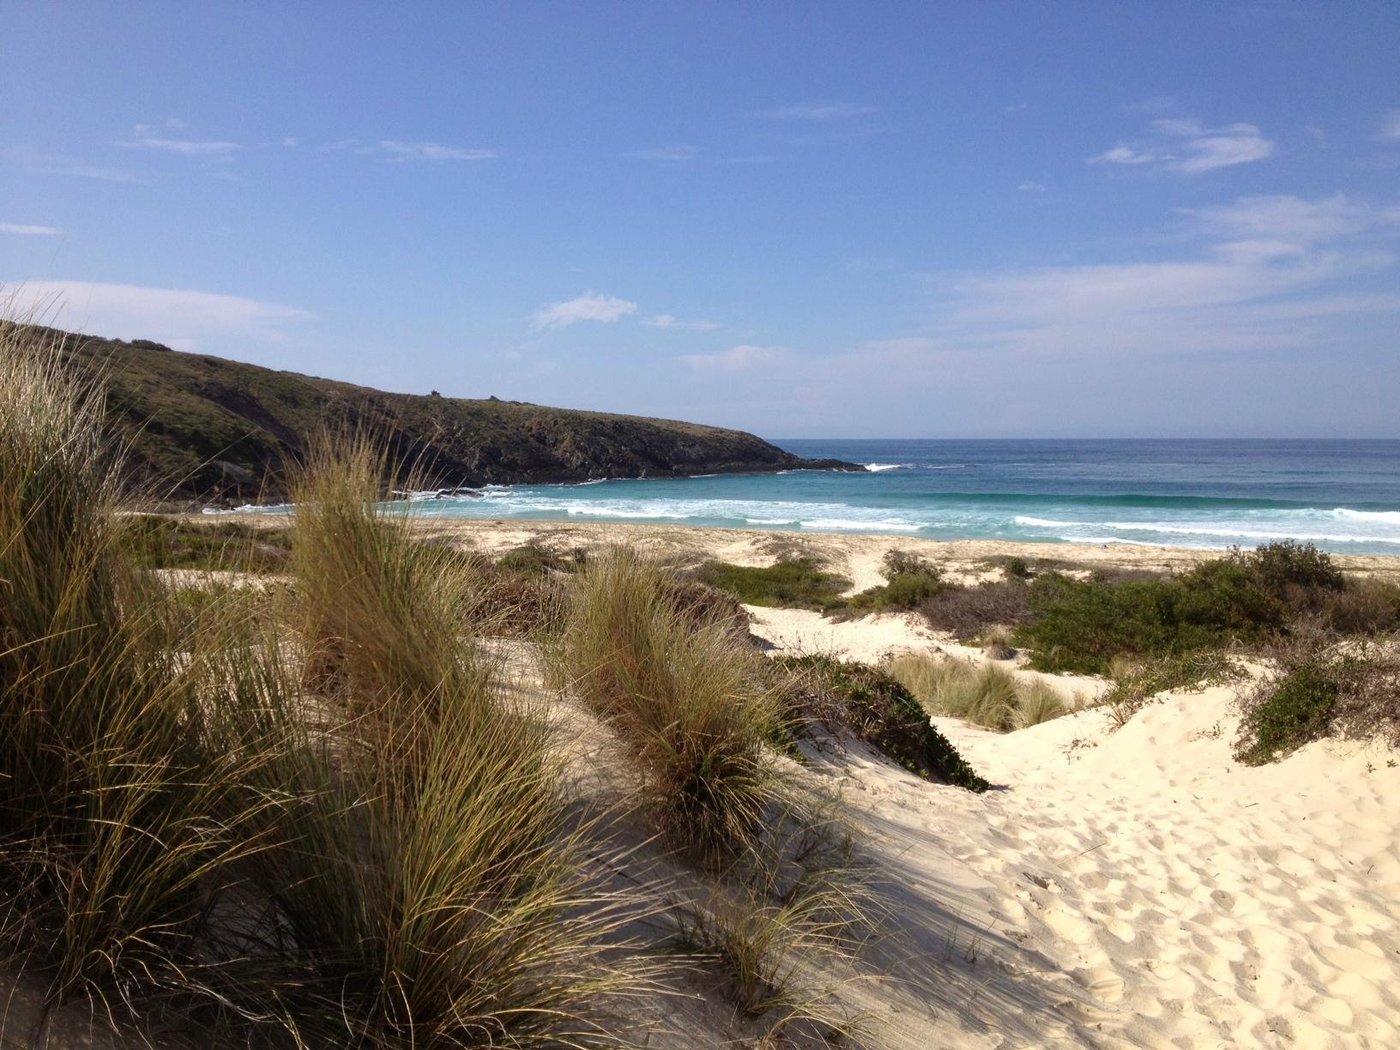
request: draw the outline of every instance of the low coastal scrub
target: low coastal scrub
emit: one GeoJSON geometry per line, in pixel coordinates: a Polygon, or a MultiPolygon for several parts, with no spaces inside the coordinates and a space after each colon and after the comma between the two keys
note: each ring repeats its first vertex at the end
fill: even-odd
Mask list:
{"type": "Polygon", "coordinates": [[[773,565],[761,567],[743,566],[715,561],[706,562],[695,573],[697,580],[733,594],[741,603],[771,607],[799,608],[830,612],[845,605],[841,595],[851,585],[849,579],[825,570],[815,558],[807,554],[780,558],[773,565]]]}
{"type": "Polygon", "coordinates": [[[1018,680],[1011,672],[992,664],[979,666],[957,659],[941,659],[913,653],[896,657],[889,663],[889,673],[912,693],[928,712],[940,715],[959,718],[1002,732],[1024,728],[1070,713],[1071,708],[1056,690],[1041,682],[1018,680]]]}
{"type": "Polygon", "coordinates": [[[1392,647],[1362,646],[1326,647],[1313,642],[1286,648],[1278,657],[1275,672],[1239,699],[1241,722],[1235,745],[1235,759],[1249,765],[1261,765],[1286,756],[1300,747],[1338,730],[1349,736],[1378,737],[1400,747],[1400,660],[1392,647]]]}
{"type": "Polygon", "coordinates": [[[1142,663],[1117,658],[1111,665],[1112,686],[1094,704],[1107,711],[1111,723],[1116,727],[1123,726],[1154,697],[1166,691],[1182,689],[1197,689],[1212,685],[1222,685],[1243,677],[1244,671],[1221,650],[1199,650],[1175,656],[1161,657],[1142,663]]]}
{"type": "Polygon", "coordinates": [[[1013,628],[1027,621],[1031,617],[1030,588],[1021,578],[1013,577],[1003,581],[990,581],[971,586],[946,588],[924,600],[917,609],[928,624],[938,630],[948,631],[962,642],[974,641],[993,628],[1013,628]]]}
{"type": "Polygon", "coordinates": [[[843,729],[868,742],[917,776],[981,792],[990,785],[972,769],[952,745],[929,721],[926,711],[900,681],[878,668],[856,662],[843,662],[827,655],[780,657],[775,662],[788,673],[782,692],[796,722],[820,723],[831,729],[843,729]]]}
{"type": "Polygon", "coordinates": [[[941,569],[926,560],[904,551],[891,550],[884,556],[882,573],[887,583],[860,592],[850,598],[848,604],[849,609],[857,614],[913,610],[935,595],[953,587],[942,579],[941,569]]]}
{"type": "Polygon", "coordinates": [[[136,561],[142,568],[167,569],[232,570],[249,573],[277,573],[286,571],[291,552],[291,530],[284,527],[264,527],[236,521],[193,522],[179,518],[148,514],[134,514],[121,518],[121,525],[136,561]]]}
{"type": "Polygon", "coordinates": [[[1368,633],[1393,629],[1397,620],[1386,589],[1347,581],[1328,556],[1310,545],[1283,541],[1204,563],[1176,576],[1115,582],[1102,578],[1076,580],[1053,573],[1037,578],[1029,588],[1031,616],[1017,631],[1018,642],[1032,650],[1032,666],[1045,671],[1106,674],[1115,656],[1147,659],[1239,644],[1256,646],[1302,622],[1354,626],[1368,633]]]}

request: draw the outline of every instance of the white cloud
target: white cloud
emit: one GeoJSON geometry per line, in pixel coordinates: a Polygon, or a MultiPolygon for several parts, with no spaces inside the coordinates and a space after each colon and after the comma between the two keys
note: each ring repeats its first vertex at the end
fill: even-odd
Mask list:
{"type": "Polygon", "coordinates": [[[1383,120],[1380,128],[1374,137],[1375,141],[1386,143],[1400,143],[1400,109],[1395,109],[1388,112],[1383,120]]]}
{"type": "MultiPolygon", "coordinates": [[[[245,149],[242,145],[231,141],[213,140],[199,140],[165,137],[148,125],[137,125],[133,130],[133,138],[115,143],[125,148],[161,151],[192,157],[202,157],[214,159],[225,159],[245,149]]],[[[166,122],[172,130],[178,130],[183,124],[166,122]]]]}
{"type": "Polygon", "coordinates": [[[106,283],[71,281],[36,281],[12,286],[7,295],[7,311],[20,316],[32,316],[59,327],[107,337],[153,339],[171,345],[192,348],[207,336],[236,335],[275,340],[282,338],[284,325],[315,319],[315,315],[302,309],[225,294],[106,283]]]}
{"type": "Polygon", "coordinates": [[[1150,163],[1161,158],[1159,153],[1147,152],[1139,152],[1127,146],[1119,145],[1091,158],[1090,163],[1109,163],[1131,165],[1150,163]]]}
{"type": "Polygon", "coordinates": [[[637,312],[638,304],[618,298],[590,292],[573,300],[548,304],[536,311],[531,320],[532,328],[537,331],[549,330],[566,327],[581,321],[594,321],[604,323],[612,323],[637,312]]]}
{"type": "Polygon", "coordinates": [[[1305,245],[1392,226],[1400,226],[1400,206],[1378,207],[1337,194],[1331,197],[1312,201],[1289,195],[1256,196],[1239,198],[1229,204],[1199,209],[1180,209],[1181,213],[1199,219],[1207,229],[1245,238],[1270,238],[1305,245]]]}
{"type": "Polygon", "coordinates": [[[739,344],[722,351],[705,354],[681,355],[679,359],[688,365],[696,375],[731,375],[783,365],[795,360],[797,355],[788,347],[739,344]]]}
{"type": "Polygon", "coordinates": [[[721,327],[717,322],[705,320],[681,320],[669,314],[659,314],[642,320],[642,324],[647,326],[668,329],[685,329],[697,331],[712,331],[721,327]]]}
{"type": "Polygon", "coordinates": [[[1001,108],[1004,113],[1013,113],[1025,111],[1029,108],[1029,103],[1021,103],[1005,105],[1001,108]]]}
{"type": "Polygon", "coordinates": [[[794,105],[781,107],[768,111],[763,115],[768,119],[824,122],[825,121],[848,119],[877,112],[876,107],[841,102],[820,104],[794,105]]]}
{"type": "Polygon", "coordinates": [[[647,161],[668,162],[685,162],[692,161],[698,158],[701,152],[698,146],[679,144],[670,146],[632,151],[625,154],[626,159],[647,161]]]}
{"type": "Polygon", "coordinates": [[[1046,186],[1040,183],[1028,180],[1023,182],[1017,187],[1018,192],[1034,194],[1042,193],[1046,191],[1046,186]]]}
{"type": "Polygon", "coordinates": [[[28,236],[55,236],[60,234],[60,230],[51,226],[19,224],[0,222],[0,234],[4,234],[28,236]]]}
{"type": "Polygon", "coordinates": [[[1149,165],[1183,174],[1198,174],[1226,167],[1265,159],[1274,153],[1274,143],[1266,138],[1257,126],[1246,123],[1236,123],[1217,128],[1208,128],[1192,118],[1166,118],[1153,121],[1145,139],[1132,143],[1122,143],[1091,158],[1090,163],[1136,166],[1149,165]]]}
{"type": "Polygon", "coordinates": [[[81,177],[100,181],[134,183],[142,181],[132,172],[120,169],[91,166],[64,156],[42,153],[29,147],[19,146],[0,150],[0,156],[7,162],[28,173],[81,177]]]}
{"type": "Polygon", "coordinates": [[[467,161],[497,159],[500,155],[497,151],[489,149],[464,148],[448,146],[436,142],[424,141],[382,140],[378,147],[388,160],[396,162],[423,161],[467,161]]]}

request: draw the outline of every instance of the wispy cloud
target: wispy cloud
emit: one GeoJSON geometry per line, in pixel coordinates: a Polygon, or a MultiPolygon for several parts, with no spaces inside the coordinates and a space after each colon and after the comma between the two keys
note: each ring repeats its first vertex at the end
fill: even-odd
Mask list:
{"type": "Polygon", "coordinates": [[[706,320],[681,320],[670,314],[659,314],[643,319],[642,323],[646,326],[667,329],[681,329],[706,332],[715,330],[721,327],[719,323],[706,320]]]}
{"type": "Polygon", "coordinates": [[[26,146],[17,146],[0,150],[0,157],[7,163],[22,171],[33,174],[54,175],[85,178],[100,181],[123,183],[136,183],[142,181],[134,172],[122,169],[90,165],[69,157],[43,153],[26,146]]]}
{"type": "Polygon", "coordinates": [[[1228,204],[1198,209],[1184,208],[1179,212],[1200,221],[1207,231],[1249,239],[1266,238],[1305,247],[1316,243],[1380,229],[1393,228],[1400,230],[1400,205],[1378,206],[1337,194],[1329,198],[1309,200],[1290,195],[1255,196],[1239,198],[1228,204]]]}
{"type": "Polygon", "coordinates": [[[5,234],[25,236],[57,236],[62,232],[58,229],[50,226],[20,224],[0,222],[0,234],[5,234]]]}
{"type": "Polygon", "coordinates": [[[846,119],[873,114],[878,111],[876,107],[843,102],[828,102],[830,103],[787,105],[767,111],[763,115],[766,119],[776,120],[821,122],[846,119]]]}
{"type": "Polygon", "coordinates": [[[786,364],[796,359],[796,353],[788,347],[739,344],[718,352],[699,354],[681,355],[679,359],[690,367],[693,373],[700,375],[731,375],[769,368],[786,364]]]}
{"type": "MultiPolygon", "coordinates": [[[[226,159],[242,151],[244,147],[239,143],[221,140],[202,140],[170,137],[152,126],[142,124],[134,128],[130,139],[118,141],[116,145],[126,148],[166,152],[184,156],[214,159],[226,159]]],[[[184,127],[181,122],[167,122],[166,128],[174,130],[184,127]]]]}
{"type": "Polygon", "coordinates": [[[277,341],[285,337],[285,326],[315,319],[313,312],[228,294],[121,284],[74,281],[35,281],[12,285],[10,308],[20,315],[30,313],[62,327],[110,337],[155,339],[172,346],[191,350],[208,336],[233,335],[277,341]]]}
{"type": "Polygon", "coordinates": [[[1393,109],[1386,114],[1373,140],[1384,143],[1400,143],[1400,109],[1393,109]]]}
{"type": "Polygon", "coordinates": [[[1184,212],[1198,222],[1198,250],[1184,258],[1151,262],[1111,263],[965,275],[941,282],[939,337],[947,344],[990,351],[1116,358],[1131,354],[1174,354],[1194,351],[1275,350],[1309,343],[1321,327],[1347,312],[1400,311],[1400,293],[1383,291],[1355,293],[1356,281],[1394,270],[1395,255],[1354,239],[1361,235],[1400,236],[1400,216],[1394,208],[1366,206],[1341,196],[1312,201],[1290,196],[1241,198],[1217,207],[1184,212]]]}
{"type": "Polygon", "coordinates": [[[590,292],[569,301],[546,304],[532,315],[531,326],[536,332],[566,327],[581,321],[593,321],[603,323],[612,323],[636,312],[639,307],[636,303],[613,297],[590,292]]]}
{"type": "Polygon", "coordinates": [[[1021,183],[1017,188],[1019,193],[1037,194],[1046,192],[1046,186],[1040,183],[1028,180],[1021,183]]]}
{"type": "Polygon", "coordinates": [[[497,150],[488,149],[456,147],[430,141],[382,140],[377,147],[388,160],[396,162],[429,161],[472,161],[498,159],[501,155],[497,150]]]}
{"type": "Polygon", "coordinates": [[[1149,166],[1182,174],[1199,174],[1225,167],[1262,160],[1274,154],[1274,143],[1265,137],[1257,126],[1246,123],[1237,123],[1210,129],[1192,118],[1164,118],[1152,122],[1147,135],[1133,142],[1122,142],[1090,159],[1090,163],[1132,166],[1149,166]]]}
{"type": "Polygon", "coordinates": [[[702,151],[697,146],[685,144],[677,144],[668,146],[631,151],[623,155],[628,159],[635,160],[669,163],[694,161],[700,157],[702,151]]]}

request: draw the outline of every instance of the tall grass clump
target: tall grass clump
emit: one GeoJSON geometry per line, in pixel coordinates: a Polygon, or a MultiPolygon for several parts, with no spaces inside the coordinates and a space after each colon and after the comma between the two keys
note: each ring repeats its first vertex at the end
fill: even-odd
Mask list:
{"type": "Polygon", "coordinates": [[[244,819],[258,802],[244,798],[235,786],[265,759],[265,747],[230,747],[230,733],[249,739],[236,711],[202,689],[194,638],[184,637],[154,584],[137,573],[114,516],[118,501],[113,462],[103,443],[100,397],[91,385],[58,370],[58,347],[8,325],[0,333],[0,727],[0,892],[8,899],[0,934],[9,952],[48,978],[50,1006],[86,995],[112,1024],[132,1019],[154,998],[168,1000],[198,991],[187,980],[207,936],[208,906],[229,879],[232,865],[258,846],[244,819]]]}
{"type": "Polygon", "coordinates": [[[310,787],[296,805],[283,848],[262,853],[258,881],[277,901],[289,952],[306,974],[285,996],[300,1031],[345,1045],[372,1047],[576,1046],[607,1042],[598,1012],[624,979],[604,961],[604,942],[620,916],[582,877],[582,830],[571,821],[552,730],[540,711],[501,699],[491,665],[468,635],[478,579],[469,564],[448,549],[414,542],[407,518],[376,503],[384,488],[383,458],[364,440],[318,444],[297,480],[293,556],[301,646],[318,706],[335,724],[329,747],[307,739],[302,770],[310,787]]]}
{"type": "Polygon", "coordinates": [[[589,708],[611,726],[641,781],[646,805],[670,839],[694,855],[714,863],[754,845],[762,827],[765,808],[783,796],[783,778],[775,767],[768,744],[781,735],[781,708],[770,687],[761,656],[740,642],[725,619],[701,617],[677,604],[675,583],[666,571],[630,550],[616,547],[595,558],[576,579],[565,626],[556,656],[557,672],[589,708]]]}
{"type": "Polygon", "coordinates": [[[1070,705],[1052,688],[1044,683],[1022,681],[1006,670],[994,664],[978,666],[956,659],[937,659],[921,654],[908,653],[895,657],[889,664],[889,673],[904,685],[933,714],[958,718],[1002,732],[1025,728],[1070,713],[1070,705]]]}

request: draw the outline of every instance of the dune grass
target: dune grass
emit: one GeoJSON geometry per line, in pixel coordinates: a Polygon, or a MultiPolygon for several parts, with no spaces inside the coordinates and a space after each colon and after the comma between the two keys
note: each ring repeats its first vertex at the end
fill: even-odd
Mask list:
{"type": "Polygon", "coordinates": [[[290,605],[236,587],[210,594],[192,614],[139,568],[141,555],[118,522],[112,468],[103,453],[99,399],[54,368],[52,347],[0,345],[0,880],[3,949],[16,964],[47,979],[49,1005],[84,1000],[105,1024],[195,1028],[216,1045],[399,1047],[585,1046],[620,1042],[602,1019],[612,993],[633,980],[609,961],[622,911],[583,877],[582,828],[568,808],[548,724],[537,712],[500,700],[490,666],[464,637],[473,607],[471,581],[460,561],[410,540],[402,523],[374,509],[379,462],[365,444],[323,449],[301,477],[308,511],[298,519],[290,605]]]}
{"type": "Polygon", "coordinates": [[[1070,713],[1071,707],[1053,688],[1041,682],[1020,681],[1010,672],[993,664],[978,666],[960,660],[935,658],[911,653],[895,657],[889,664],[889,673],[908,688],[930,713],[959,718],[1002,732],[1025,728],[1070,713]]]}
{"type": "Polygon", "coordinates": [[[576,579],[565,627],[555,655],[556,676],[575,690],[585,704],[613,728],[641,782],[647,806],[663,832],[676,844],[708,863],[718,863],[755,844],[766,807],[779,799],[785,785],[767,745],[781,735],[781,708],[769,686],[761,656],[737,640],[726,622],[683,609],[675,600],[676,585],[669,573],[632,551],[616,547],[595,558],[576,579]]]}

